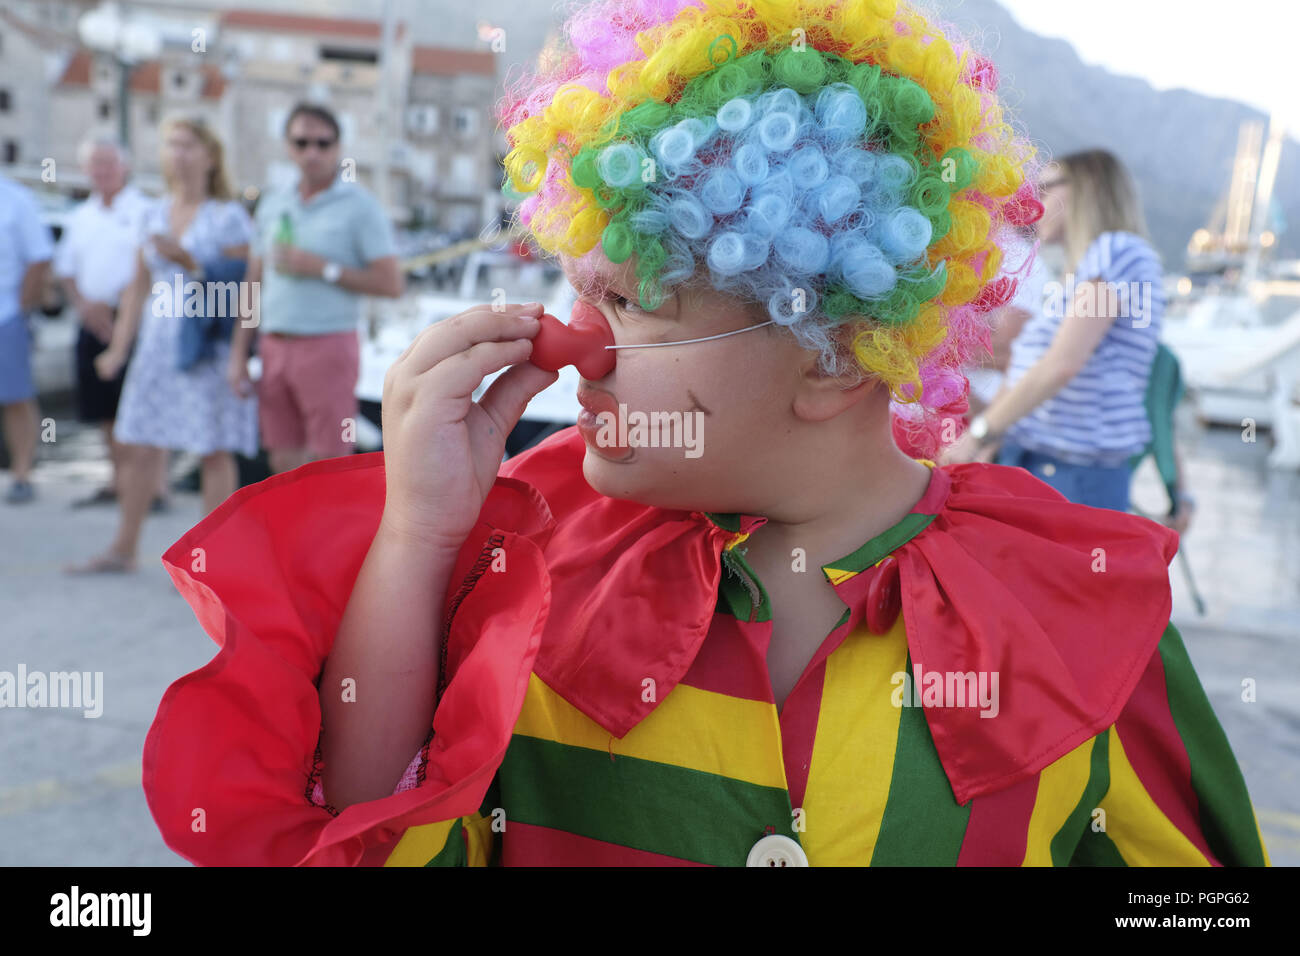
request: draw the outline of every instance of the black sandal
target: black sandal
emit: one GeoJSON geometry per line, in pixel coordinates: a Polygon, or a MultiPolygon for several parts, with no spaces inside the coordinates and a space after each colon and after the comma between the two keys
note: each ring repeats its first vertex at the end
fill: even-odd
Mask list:
{"type": "Polygon", "coordinates": [[[116,503],[117,499],[117,495],[114,489],[110,487],[102,487],[93,494],[87,497],[76,500],[71,504],[74,509],[116,503]]]}

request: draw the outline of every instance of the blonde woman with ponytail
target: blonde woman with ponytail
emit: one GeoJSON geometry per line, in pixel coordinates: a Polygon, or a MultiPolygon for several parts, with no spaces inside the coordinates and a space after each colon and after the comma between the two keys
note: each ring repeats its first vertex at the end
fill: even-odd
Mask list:
{"type": "Polygon", "coordinates": [[[1148,240],[1145,220],[1132,177],[1116,157],[1104,150],[1089,150],[1062,157],[1044,169],[1039,184],[1045,212],[1035,228],[1040,242],[1062,244],[1069,270],[1061,283],[1049,283],[1038,313],[1030,318],[1013,345],[1006,385],[943,459],[949,463],[988,458],[997,439],[1002,438],[997,463],[1025,468],[1076,503],[1124,511],[1129,508],[1130,458],[1144,449],[1151,435],[1145,409],[1146,388],[1159,337],[1165,300],[1161,262],[1148,240]]]}

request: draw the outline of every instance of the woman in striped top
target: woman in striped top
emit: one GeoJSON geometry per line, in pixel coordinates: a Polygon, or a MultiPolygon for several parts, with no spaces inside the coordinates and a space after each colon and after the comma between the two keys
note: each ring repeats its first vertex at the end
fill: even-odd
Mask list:
{"type": "Polygon", "coordinates": [[[1094,150],[1065,156],[1046,169],[1040,187],[1046,210],[1037,227],[1041,242],[1063,244],[1072,269],[1063,282],[1049,283],[1040,312],[1028,321],[1013,346],[1006,386],[943,460],[968,462],[1001,437],[1000,464],[1023,467],[1077,503],[1127,511],[1131,473],[1127,460],[1144,449],[1151,436],[1144,403],[1147,382],[1158,341],[1165,302],[1161,263],[1145,237],[1144,219],[1132,179],[1117,158],[1105,151],[1094,150]]]}

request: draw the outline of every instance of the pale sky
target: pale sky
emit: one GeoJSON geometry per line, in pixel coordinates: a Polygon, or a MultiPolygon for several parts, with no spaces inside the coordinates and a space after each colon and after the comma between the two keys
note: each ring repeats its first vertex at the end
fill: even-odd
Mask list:
{"type": "Polygon", "coordinates": [[[1160,89],[1183,88],[1242,101],[1263,110],[1278,113],[1293,137],[1300,134],[1300,2],[1287,0],[1125,0],[999,0],[1020,24],[1035,33],[1067,39],[1085,62],[1104,66],[1112,72],[1141,77],[1160,89]]]}

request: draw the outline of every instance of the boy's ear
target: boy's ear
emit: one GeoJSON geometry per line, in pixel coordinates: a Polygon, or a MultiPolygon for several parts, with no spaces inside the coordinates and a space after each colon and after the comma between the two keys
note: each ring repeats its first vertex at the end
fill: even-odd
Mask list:
{"type": "Polygon", "coordinates": [[[822,371],[817,352],[807,352],[799,370],[793,405],[794,414],[802,420],[810,422],[827,421],[880,392],[883,383],[873,375],[864,376],[853,370],[841,375],[830,375],[822,371]]]}

